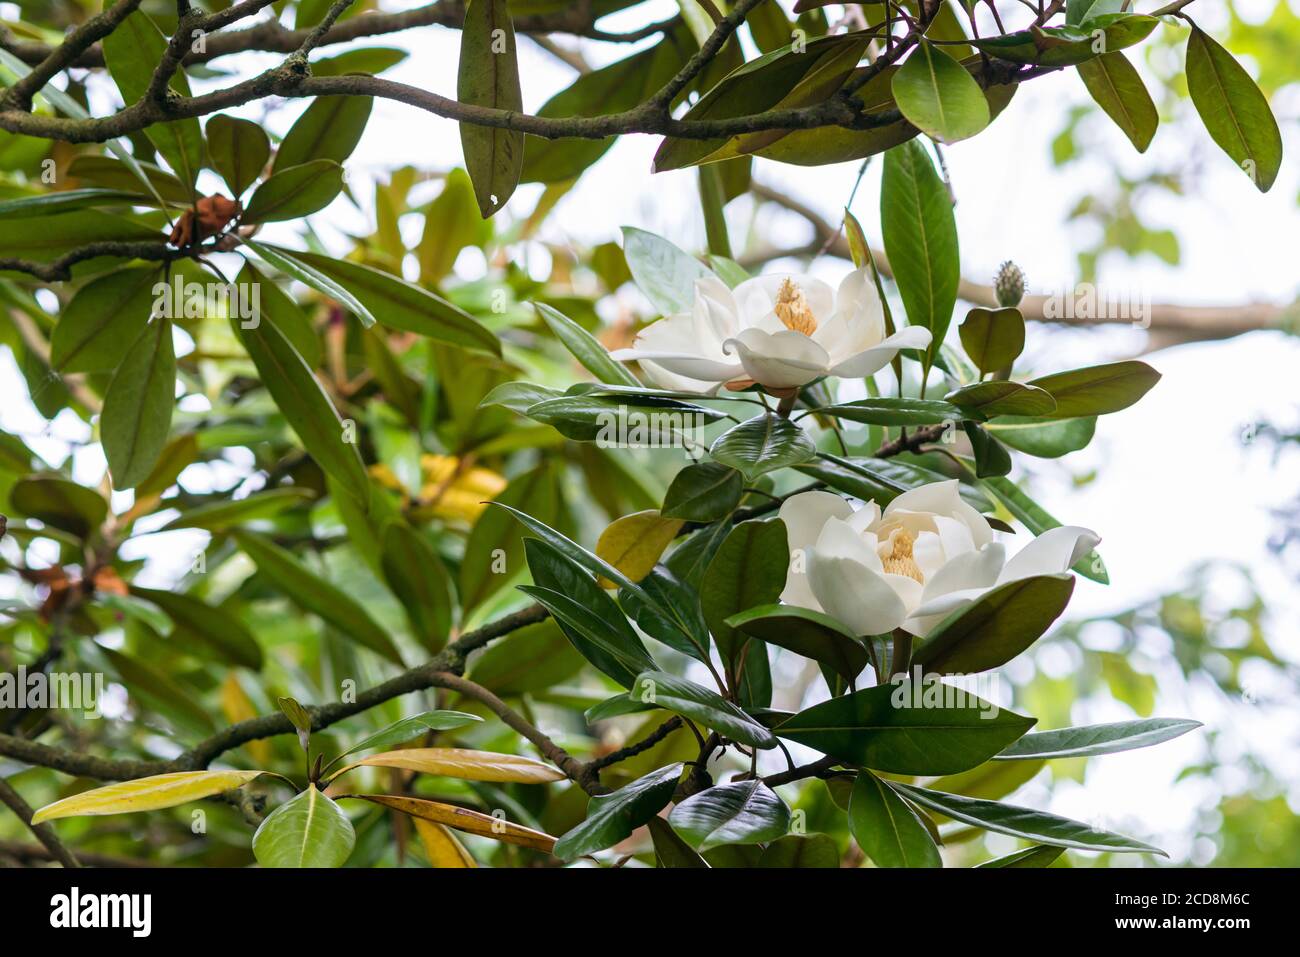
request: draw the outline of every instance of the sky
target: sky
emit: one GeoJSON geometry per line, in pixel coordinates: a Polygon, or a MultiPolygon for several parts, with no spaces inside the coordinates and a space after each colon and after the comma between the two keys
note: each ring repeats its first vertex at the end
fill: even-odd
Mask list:
{"type": "MultiPolygon", "coordinates": [[[[1291,662],[1300,662],[1299,602],[1294,579],[1265,545],[1277,528],[1273,510],[1293,499],[1300,484],[1300,458],[1249,440],[1249,426],[1262,418],[1297,427],[1295,370],[1300,367],[1300,342],[1279,332],[1258,332],[1225,342],[1185,345],[1145,355],[1145,334],[1126,327],[1066,332],[1033,327],[1026,356],[1045,372],[1140,355],[1164,375],[1157,387],[1134,408],[1103,418],[1092,446],[1056,464],[1035,463],[1034,494],[1060,520],[1097,530],[1112,582],[1107,588],[1081,579],[1068,615],[1081,616],[1118,611],[1184,582],[1190,569],[1208,559],[1241,562],[1271,603],[1270,641],[1291,662]],[[1096,469],[1096,479],[1079,489],[1071,479],[1096,469]]],[[[1172,268],[1147,255],[1135,261],[1109,256],[1101,263],[1101,288],[1178,303],[1293,302],[1300,277],[1295,268],[1300,165],[1288,160],[1272,192],[1262,196],[1198,128],[1161,128],[1149,152],[1139,157],[1103,116],[1089,119],[1088,138],[1108,148],[1061,170],[1051,165],[1050,144],[1071,106],[1088,102],[1078,78],[1068,71],[1026,83],[1005,112],[980,136],[945,148],[957,205],[963,275],[987,283],[1000,262],[1012,258],[1027,272],[1030,292],[1049,292],[1074,285],[1078,246],[1093,237],[1065,220],[1080,196],[1106,187],[1113,175],[1154,169],[1195,150],[1202,171],[1190,195],[1150,205],[1150,218],[1178,232],[1183,260],[1172,268]]],[[[703,247],[694,171],[650,175],[655,137],[624,137],[560,203],[545,229],[547,239],[588,244],[618,239],[620,226],[633,225],[660,233],[688,250],[703,247]]],[[[1155,748],[1093,760],[1086,786],[1062,785],[1052,797],[1052,810],[1081,819],[1128,826],[1169,846],[1175,860],[1202,860],[1206,849],[1188,846],[1183,835],[1206,790],[1172,777],[1200,753],[1190,736],[1155,748]]],[[[462,162],[454,123],[381,99],[349,167],[349,182],[360,197],[367,182],[405,164],[445,168],[462,162]]],[[[382,39],[414,54],[385,76],[446,94],[455,90],[458,33],[435,26],[382,39]]],[[[808,169],[758,161],[753,174],[837,220],[858,175],[858,163],[808,169]]],[[[85,427],[65,414],[43,438],[43,422],[26,401],[10,401],[24,391],[10,357],[0,357],[0,426],[21,436],[56,465],[64,439],[84,435],[85,427]]],[[[532,111],[574,77],[573,71],[527,40],[518,42],[526,108],[532,111]]],[[[1194,717],[1234,734],[1250,735],[1258,718],[1194,692],[1188,699],[1160,701],[1156,714],[1194,717]]],[[[755,222],[743,198],[728,208],[735,237],[752,228],[774,245],[796,245],[810,238],[801,220],[785,213],[763,213],[755,222]]],[[[1300,792],[1295,755],[1300,729],[1293,715],[1271,728],[1265,751],[1300,792]]],[[[326,238],[367,228],[368,214],[340,200],[312,220],[326,238]]],[[[879,169],[868,169],[852,208],[878,246],[879,169]]],[[[1300,114],[1300,93],[1290,89],[1274,103],[1290,156],[1300,147],[1294,119],[1300,114]]],[[[237,111],[283,133],[303,106],[293,102],[237,111]]],[[[601,25],[613,31],[673,13],[674,3],[655,3],[644,11],[607,18],[601,25]]],[[[541,189],[524,185],[509,202],[509,215],[528,215],[541,189]]],[[[104,460],[92,449],[78,465],[78,480],[96,482],[104,460]]],[[[585,46],[595,66],[628,54],[627,46],[585,46]]],[[[1132,717],[1122,705],[1111,704],[1086,717],[1098,721],[1132,717]]],[[[834,280],[848,268],[838,260],[814,263],[813,271],[834,280]]],[[[275,58],[250,54],[239,61],[243,69],[272,65],[275,58]]],[[[1038,806],[1047,795],[1032,784],[1017,799],[1038,806]]],[[[468,279],[482,266],[468,255],[459,266],[468,279]]],[[[113,104],[106,90],[94,106],[102,114],[113,104]]],[[[1198,19],[1213,33],[1213,4],[1198,19]]],[[[291,227],[277,226],[268,237],[289,239],[291,227]]]]}

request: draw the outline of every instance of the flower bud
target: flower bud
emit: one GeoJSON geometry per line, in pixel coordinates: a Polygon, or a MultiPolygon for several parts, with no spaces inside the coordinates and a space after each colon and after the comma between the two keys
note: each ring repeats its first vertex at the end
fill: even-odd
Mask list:
{"type": "Polygon", "coordinates": [[[1009,260],[1001,264],[995,279],[994,285],[998,304],[1004,308],[1013,308],[1019,305],[1025,293],[1025,277],[1021,269],[1013,262],[1009,260]]]}

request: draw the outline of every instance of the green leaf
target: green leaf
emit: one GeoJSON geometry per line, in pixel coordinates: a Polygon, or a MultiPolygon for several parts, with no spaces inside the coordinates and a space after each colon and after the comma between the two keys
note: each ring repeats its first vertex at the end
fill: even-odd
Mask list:
{"type": "Polygon", "coordinates": [[[1041,388],[1007,380],[988,380],[960,388],[945,397],[947,401],[962,408],[965,413],[987,418],[1002,415],[1019,415],[1042,416],[1055,413],[1056,403],[1052,395],[1041,388]]]}
{"type": "Polygon", "coordinates": [[[103,241],[155,242],[161,248],[166,238],[155,229],[134,220],[96,210],[81,210],[29,219],[0,219],[0,258],[26,259],[41,262],[50,262],[77,248],[103,241]]]}
{"type": "Polygon", "coordinates": [[[386,748],[423,736],[427,733],[453,730],[483,720],[480,716],[452,710],[430,710],[414,716],[400,720],[369,736],[336,756],[330,764],[336,763],[346,756],[368,749],[386,748]]]}
{"type": "Polygon", "coordinates": [[[131,593],[158,606],[174,624],[174,630],[181,630],[186,637],[209,649],[222,661],[260,671],[263,661],[262,651],[254,636],[238,617],[195,596],[183,593],[146,588],[131,585],[131,593]]]}
{"type": "Polygon", "coordinates": [[[326,296],[337,300],[355,314],[366,328],[374,325],[375,319],[368,309],[347,289],[304,261],[305,254],[286,250],[247,239],[244,244],[256,253],[264,261],[292,278],[296,279],[326,296]]]}
{"type": "Polygon", "coordinates": [[[920,684],[898,677],[889,684],[877,686],[832,699],[794,715],[775,729],[780,737],[799,742],[839,760],[897,774],[924,775],[953,774],[977,766],[1024,734],[1036,720],[1005,710],[966,691],[930,679],[920,684]]]}
{"type": "Polygon", "coordinates": [[[1175,738],[1202,726],[1200,722],[1184,719],[1150,718],[1146,719],[1067,728],[1028,734],[996,756],[996,760],[1045,759],[1086,757],[1120,752],[1151,746],[1175,738]]]}
{"type": "Polygon", "coordinates": [[[148,324],[127,353],[109,385],[100,419],[101,438],[115,489],[130,489],[149,476],[166,443],[175,404],[176,368],[170,319],[158,318],[148,324]]]}
{"type": "Polygon", "coordinates": [[[362,74],[375,75],[383,72],[402,62],[409,57],[408,51],[392,47],[371,47],[351,50],[335,56],[311,61],[312,76],[341,76],[351,74],[362,74]]]}
{"type": "Polygon", "coordinates": [[[743,522],[730,531],[706,568],[700,589],[701,606],[705,620],[716,641],[720,653],[732,674],[748,639],[728,623],[729,618],[757,606],[767,606],[777,601],[785,585],[789,566],[788,536],[784,523],[779,520],[743,522]]]}
{"type": "Polygon", "coordinates": [[[1246,173],[1261,192],[1268,192],[1280,169],[1283,147],[1279,129],[1266,98],[1249,75],[1223,47],[1198,28],[1193,28],[1188,41],[1186,64],[1186,75],[1189,94],[1207,130],[1216,143],[1246,173]]]}
{"type": "Polygon", "coordinates": [[[393,520],[385,526],[382,536],[381,568],[386,582],[405,608],[413,632],[422,645],[432,652],[444,646],[451,630],[452,612],[455,602],[451,579],[437,552],[425,536],[400,520],[393,520]]]}
{"type": "Polygon", "coordinates": [[[817,453],[816,446],[807,432],[786,418],[767,412],[754,417],[730,428],[716,439],[710,449],[710,455],[717,462],[737,469],[750,481],[768,472],[801,464],[814,458],[817,453]]]}
{"type": "Polygon", "coordinates": [[[777,740],[770,731],[735,705],[714,692],[685,679],[659,671],[646,671],[638,675],[630,691],[630,698],[652,704],[696,721],[724,736],[756,748],[769,749],[777,746],[777,740]]]}
{"type": "MultiPolygon", "coordinates": [[[[214,167],[224,180],[235,198],[240,197],[260,176],[270,156],[270,141],[265,131],[259,124],[221,114],[211,117],[206,126],[209,154],[214,167]]],[[[326,97],[316,101],[318,103],[347,98],[341,97],[326,97]]]]}
{"type": "Polygon", "coordinates": [[[1157,109],[1138,72],[1121,52],[1110,52],[1078,65],[1077,71],[1093,99],[1126,135],[1140,153],[1146,151],[1157,129],[1159,118],[1157,109]]]}
{"type": "Polygon", "coordinates": [[[312,321],[298,304],[280,289],[275,282],[265,277],[253,266],[252,262],[246,260],[240,277],[243,282],[256,283],[260,294],[260,308],[259,319],[268,320],[280,330],[311,369],[318,367],[322,359],[322,349],[321,338],[314,327],[312,321]]]}
{"type": "Polygon", "coordinates": [[[61,372],[110,372],[118,367],[150,318],[155,286],[161,279],[162,272],[158,265],[123,269],[98,277],[81,288],[63,310],[51,336],[50,366],[61,372]]]}
{"type": "MultiPolygon", "coordinates": [[[[146,13],[136,10],[101,41],[104,57],[110,73],[128,107],[141,100],[149,88],[154,71],[165,56],[168,41],[146,13]]],[[[197,117],[150,125],[143,131],[185,186],[192,190],[204,158],[203,136],[197,117]]],[[[183,68],[176,71],[169,83],[169,89],[187,97],[190,92],[183,68]]]]}
{"type": "Polygon", "coordinates": [[[1095,433],[1097,418],[1092,416],[1060,420],[1030,416],[1001,416],[995,421],[984,424],[984,428],[1005,445],[1030,455],[1047,458],[1056,458],[1085,447],[1090,443],[1095,433]]]}
{"type": "Polygon", "coordinates": [[[885,154],[881,201],[881,217],[884,246],[910,323],[929,329],[933,338],[927,354],[932,360],[939,350],[950,324],[960,278],[958,242],[951,198],[924,148],[914,140],[895,147],[885,154]]]}
{"type": "Polygon", "coordinates": [[[1048,867],[1065,852],[1065,848],[1048,845],[1034,845],[1028,848],[994,859],[975,865],[979,868],[1041,868],[1048,867]]]}
{"type": "Polygon", "coordinates": [[[849,421],[878,425],[901,426],[934,424],[964,418],[964,413],[960,408],[946,401],[909,398],[875,397],[821,407],[814,410],[819,415],[827,415],[849,421]]]}
{"type": "Polygon", "coordinates": [[[624,239],[623,248],[628,267],[638,288],[661,314],[666,316],[691,311],[694,305],[696,280],[711,275],[710,271],[695,258],[687,254],[666,239],[637,228],[625,226],[622,230],[624,239]]]}
{"type": "Polygon", "coordinates": [[[575,322],[554,308],[544,303],[536,302],[534,306],[540,316],[552,332],[577,360],[580,364],[604,383],[639,387],[640,383],[622,364],[612,359],[598,340],[575,322]]]}
{"type": "Polygon", "coordinates": [[[713,786],[695,794],[677,804],[669,815],[668,822],[677,834],[681,835],[691,847],[701,852],[720,845],[766,843],[788,835],[792,816],[784,801],[758,778],[713,786]]]}
{"type": "Polygon", "coordinates": [[[1067,0],[1066,9],[1066,23],[1070,25],[1079,25],[1095,17],[1120,13],[1124,5],[1124,0],[1067,0]]]}
{"type": "Polygon", "coordinates": [[[444,299],[396,276],[365,265],[317,254],[293,252],[294,258],[312,268],[346,291],[348,307],[368,326],[367,316],[381,317],[384,325],[469,349],[499,356],[501,347],[499,338],[468,313],[444,299]]]}
{"type": "Polygon", "coordinates": [[[869,657],[865,646],[841,624],[825,614],[796,606],[780,604],[765,604],[732,616],[725,621],[728,627],[826,665],[852,683],[868,665],[869,657]]]}
{"type": "Polygon", "coordinates": [[[328,160],[341,165],[348,159],[361,139],[372,108],[373,98],[368,96],[318,96],[291,127],[278,148],[272,168],[272,175],[319,160],[328,160]]]}
{"type": "Polygon", "coordinates": [[[651,817],[646,823],[651,836],[656,858],[656,865],[661,868],[696,868],[708,869],[709,865],[705,859],[679,836],[666,821],[658,817],[651,817]]]}
{"type": "Polygon", "coordinates": [[[892,90],[899,109],[912,124],[935,139],[949,143],[968,138],[983,130],[990,122],[989,105],[980,86],[960,64],[940,48],[923,39],[892,79],[892,90]]]}
{"type": "Polygon", "coordinates": [[[355,443],[347,441],[343,423],[324,389],[289,341],[273,323],[261,322],[254,328],[243,328],[242,322],[234,321],[232,325],[257,369],[263,384],[307,451],[321,468],[338,482],[365,508],[369,502],[370,488],[363,461],[355,443]]]}
{"type": "MultiPolygon", "coordinates": [[[[515,112],[524,112],[517,61],[514,29],[506,0],[470,0],[465,10],[462,31],[457,92],[459,101],[469,105],[515,112]]],[[[524,135],[516,131],[461,122],[460,133],[466,168],[470,175],[482,215],[487,219],[506,204],[519,182],[524,156],[524,135]]]]}
{"type": "Polygon", "coordinates": [[[1157,848],[1140,841],[1048,813],[992,801],[964,797],[898,783],[891,783],[891,787],[918,804],[975,827],[1054,846],[1118,852],[1147,852],[1168,856],[1157,848]]]}
{"type": "Polygon", "coordinates": [[[1127,408],[1135,403],[1151,389],[1162,376],[1146,363],[1135,360],[1128,360],[1054,374],[1032,380],[1028,385],[1049,392],[1056,402],[1056,409],[1049,414],[1052,419],[1064,419],[1112,413],[1127,408]]]}
{"type": "Polygon", "coordinates": [[[60,476],[38,474],[19,479],[9,490],[9,502],[13,510],[81,538],[86,538],[104,522],[108,511],[108,502],[95,491],[60,476]]]}
{"type": "Polygon", "coordinates": [[[665,517],[705,523],[719,520],[732,512],[739,503],[743,489],[743,477],[740,472],[726,465],[706,462],[686,466],[675,476],[666,492],[661,513],[665,517]]]}
{"type": "MultiPolygon", "coordinates": [[[[1036,536],[1051,528],[1059,527],[1062,523],[1053,517],[1008,479],[996,477],[982,480],[982,484],[1020,521],[1036,536]]],[[[1105,566],[1095,550],[1071,567],[1077,573],[1102,584],[1108,584],[1109,580],[1105,566]]]]}
{"type": "Polygon", "coordinates": [[[343,188],[343,167],[331,160],[315,160],[299,166],[282,168],[261,184],[253,194],[240,222],[251,224],[297,219],[318,211],[329,205],[343,188]]]}
{"type": "Polygon", "coordinates": [[[211,501],[182,512],[158,531],[165,531],[183,528],[196,528],[211,531],[220,531],[234,525],[273,517],[286,509],[312,500],[316,495],[309,489],[290,486],[253,493],[242,499],[211,501]]]}
{"type": "Polygon", "coordinates": [[[1039,638],[1065,609],[1073,592],[1074,576],[1066,574],[1036,576],[1006,583],[988,591],[975,602],[955,612],[940,622],[914,653],[913,662],[932,674],[974,674],[998,667],[1013,659],[1039,638]]]}
{"type": "Polygon", "coordinates": [[[345,812],[333,801],[326,797],[312,784],[307,789],[276,809],[259,825],[252,842],[254,855],[261,866],[271,868],[340,868],[351,854],[356,838],[355,831],[345,812]]]}
{"type": "Polygon", "coordinates": [[[311,570],[295,555],[262,536],[246,530],[237,530],[232,533],[238,545],[256,564],[259,572],[266,580],[293,602],[305,610],[314,613],[334,628],[391,661],[401,665],[401,657],[388,635],[358,601],[311,570]]]}
{"type": "Polygon", "coordinates": [[[1009,453],[977,423],[968,421],[962,424],[971,446],[975,462],[976,477],[1006,476],[1011,471],[1012,463],[1009,453]]]}
{"type": "Polygon", "coordinates": [[[590,798],[585,820],[559,838],[554,849],[555,856],[567,862],[609,847],[629,837],[635,829],[654,817],[671,799],[682,773],[683,764],[675,763],[654,771],[609,794],[590,798]]]}
{"type": "Polygon", "coordinates": [[[1042,28],[1035,26],[1006,35],[970,40],[972,45],[995,57],[1014,63],[1050,67],[1070,66],[1095,58],[1103,52],[1114,52],[1139,42],[1147,37],[1159,21],[1154,16],[1111,14],[1092,17],[1086,24],[1042,28]]]}
{"type": "Polygon", "coordinates": [[[154,200],[139,191],[93,188],[85,188],[17,197],[0,202],[0,218],[24,219],[101,206],[125,206],[149,204],[154,200]]]}
{"type": "Polygon", "coordinates": [[[133,698],[142,698],[147,706],[158,709],[171,721],[206,734],[214,730],[212,718],[198,699],[196,689],[188,683],[182,683],[143,660],[104,646],[97,646],[97,652],[105,657],[133,698]]]}
{"type": "Polygon", "coordinates": [[[863,852],[879,867],[942,867],[942,858],[931,834],[912,809],[887,785],[869,771],[863,770],[858,773],[852,788],[848,812],[848,822],[851,833],[863,852]]]}
{"type": "Polygon", "coordinates": [[[753,866],[760,868],[790,869],[795,868],[839,868],[839,853],[834,839],[825,834],[815,834],[808,836],[788,835],[768,845],[753,866]]]}
{"type": "MultiPolygon", "coordinates": [[[[464,615],[469,614],[508,583],[523,566],[524,548],[511,512],[504,508],[488,508],[481,513],[468,537],[459,573],[459,589],[464,615]]],[[[513,478],[495,502],[534,516],[544,523],[555,521],[561,508],[556,473],[550,465],[544,463],[513,478]]]]}
{"type": "Polygon", "coordinates": [[[969,311],[959,328],[960,339],[968,357],[973,361],[981,373],[995,372],[1005,368],[1009,369],[1023,350],[1025,341],[1025,322],[1019,310],[1014,308],[1003,308],[995,310],[976,308],[969,311]]]}

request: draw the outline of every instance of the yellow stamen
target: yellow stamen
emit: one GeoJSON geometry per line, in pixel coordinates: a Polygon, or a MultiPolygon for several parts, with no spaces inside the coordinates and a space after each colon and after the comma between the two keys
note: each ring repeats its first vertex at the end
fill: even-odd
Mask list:
{"type": "Polygon", "coordinates": [[[888,543],[891,548],[890,554],[882,559],[884,572],[901,575],[911,578],[919,583],[923,583],[923,576],[913,556],[914,537],[905,529],[897,529],[891,536],[888,543]]]}
{"type": "Polygon", "coordinates": [[[774,308],[776,315],[788,329],[811,336],[817,327],[817,321],[801,289],[791,279],[785,278],[779,288],[774,308]]]}

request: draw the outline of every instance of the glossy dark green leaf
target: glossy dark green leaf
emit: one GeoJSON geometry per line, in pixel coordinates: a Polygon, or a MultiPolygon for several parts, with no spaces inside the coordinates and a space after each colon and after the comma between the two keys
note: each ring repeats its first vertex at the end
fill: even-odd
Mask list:
{"type": "Polygon", "coordinates": [[[319,367],[323,354],[321,338],[313,326],[312,321],[295,300],[280,289],[276,283],[260,273],[250,261],[246,261],[239,277],[239,282],[256,283],[259,291],[259,320],[272,322],[285,336],[310,368],[319,367]]]}
{"type": "Polygon", "coordinates": [[[13,510],[81,538],[85,538],[102,524],[108,513],[108,502],[92,489],[86,488],[61,476],[36,474],[19,479],[9,490],[9,502],[13,510]]]}
{"type": "Polygon", "coordinates": [[[839,853],[834,839],[825,834],[814,834],[809,836],[789,835],[769,844],[752,866],[760,868],[839,868],[839,853]]]}
{"type": "Polygon", "coordinates": [[[1095,416],[1066,419],[1054,419],[1029,416],[1000,416],[996,421],[987,423],[983,426],[990,434],[1007,446],[1033,456],[1047,458],[1056,458],[1085,447],[1090,443],[1095,433],[1097,420],[1095,416]]]}
{"type": "Polygon", "coordinates": [[[701,855],[680,837],[666,821],[658,817],[651,817],[647,822],[655,853],[657,866],[663,868],[687,868],[708,869],[709,865],[701,855]]]}
{"type": "Polygon", "coordinates": [[[935,627],[913,654],[913,662],[933,674],[974,674],[995,668],[1013,659],[1040,637],[1066,608],[1074,588],[1074,576],[1066,574],[1036,576],[1006,583],[988,591],[974,603],[955,612],[935,627]]]}
{"type": "Polygon", "coordinates": [[[737,469],[749,480],[780,468],[795,466],[808,461],[816,456],[816,446],[806,431],[788,419],[771,413],[763,413],[732,427],[717,438],[710,449],[710,455],[717,462],[737,469]]]}
{"type": "Polygon", "coordinates": [[[1055,400],[1049,392],[1034,386],[1006,380],[988,380],[959,388],[945,397],[947,401],[962,408],[967,414],[988,418],[1001,415],[1019,415],[1042,416],[1053,414],[1057,408],[1055,400]]]}
{"type": "Polygon", "coordinates": [[[154,286],[161,281],[162,271],[157,265],[122,269],[94,279],[81,288],[63,310],[52,332],[50,362],[54,369],[63,372],[108,372],[116,369],[149,320],[155,295],[154,286]]]}
{"type": "Polygon", "coordinates": [[[625,226],[622,231],[624,240],[623,248],[628,267],[639,289],[659,312],[665,316],[690,311],[694,305],[696,280],[710,275],[710,271],[701,263],[664,238],[640,229],[625,226]]]}
{"type": "Polygon", "coordinates": [[[340,416],[319,382],[282,332],[271,322],[261,322],[254,328],[246,328],[235,320],[232,325],[256,367],[263,384],[307,451],[322,469],[337,481],[363,506],[369,501],[370,488],[364,465],[355,441],[350,441],[340,416]]]}
{"type": "Polygon", "coordinates": [[[1012,467],[1010,455],[1003,446],[977,423],[968,421],[962,424],[971,446],[974,457],[976,475],[981,478],[1008,475],[1012,467]]]}
{"type": "Polygon", "coordinates": [[[480,352],[500,355],[500,339],[466,312],[448,301],[399,277],[365,265],[317,254],[294,252],[293,256],[347,291],[349,297],[364,306],[360,316],[374,315],[386,326],[480,352]]]}
{"type": "MultiPolygon", "coordinates": [[[[209,154],[213,165],[229,187],[234,197],[238,198],[259,178],[270,156],[270,141],[265,131],[259,124],[221,114],[208,119],[206,130],[209,154]]],[[[319,102],[346,98],[322,98],[319,102]]]]}
{"type": "Polygon", "coordinates": [[[865,399],[817,408],[817,414],[833,416],[844,420],[877,425],[900,426],[935,424],[950,420],[960,420],[964,414],[960,408],[946,401],[909,398],[882,397],[865,399]]]}
{"type": "Polygon", "coordinates": [[[366,328],[375,324],[375,317],[347,288],[304,261],[304,253],[282,249],[248,239],[244,244],[256,253],[265,262],[289,276],[330,298],[335,299],[353,312],[366,328]]]}
{"type": "Polygon", "coordinates": [[[997,802],[964,797],[898,783],[891,783],[891,787],[918,804],[975,827],[1054,846],[1106,851],[1155,853],[1164,856],[1164,852],[1146,843],[1082,823],[1044,812],[997,802]]]}
{"type": "Polygon", "coordinates": [[[93,188],[78,189],[24,196],[0,201],[0,219],[25,219],[102,206],[126,206],[152,204],[152,198],[143,193],[143,184],[139,191],[93,188]]]}
{"type": "Polygon", "coordinates": [[[149,476],[166,443],[175,404],[176,368],[171,321],[165,318],[156,318],[145,327],[127,353],[109,385],[100,419],[100,434],[114,486],[118,490],[131,488],[149,476]]]}
{"type": "Polygon", "coordinates": [[[852,788],[848,813],[849,828],[859,847],[879,867],[942,867],[942,859],[934,840],[915,812],[887,785],[868,770],[858,772],[852,788]]]}
{"type": "Polygon", "coordinates": [[[780,737],[796,741],[843,761],[890,773],[932,775],[957,773],[979,765],[1024,734],[1036,720],[1010,712],[961,689],[932,680],[918,684],[907,678],[826,701],[796,714],[774,729],[780,737]]]}
{"type": "Polygon", "coordinates": [[[1125,134],[1139,152],[1145,152],[1155,134],[1159,120],[1158,111],[1137,70],[1121,52],[1110,52],[1077,65],[1078,72],[1093,99],[1125,134]]]}
{"type": "Polygon", "coordinates": [[[682,678],[659,671],[646,671],[639,675],[629,693],[632,699],[652,704],[688,718],[716,731],[723,736],[757,748],[768,749],[777,747],[777,740],[770,731],[738,707],[715,692],[682,678]]]}
{"type": "Polygon", "coordinates": [[[851,684],[862,672],[870,660],[866,646],[842,625],[825,614],[796,606],[767,603],[732,616],[725,621],[728,626],[750,636],[827,665],[851,684]]]}
{"type": "Polygon", "coordinates": [[[442,648],[449,636],[455,599],[451,579],[437,552],[424,535],[404,522],[395,519],[385,526],[382,536],[381,566],[385,580],[404,607],[413,632],[423,645],[433,652],[442,648]]]}
{"type": "Polygon", "coordinates": [[[1222,46],[1198,28],[1194,28],[1188,40],[1186,74],[1190,97],[1212,138],[1250,178],[1261,192],[1268,192],[1280,169],[1283,147],[1279,129],[1266,98],[1250,76],[1222,46]]]}
{"type": "Polygon", "coordinates": [[[47,262],[58,259],[74,249],[93,243],[104,241],[156,242],[161,247],[166,236],[137,220],[92,209],[42,216],[34,219],[0,219],[0,257],[47,262]]]}
{"type": "Polygon", "coordinates": [[[668,817],[669,825],[700,853],[716,846],[731,844],[756,844],[777,840],[790,832],[791,813],[785,802],[758,778],[713,786],[697,793],[678,803],[668,817]]]}
{"type": "Polygon", "coordinates": [[[928,354],[932,357],[937,353],[949,327],[960,277],[958,241],[951,199],[929,156],[919,142],[911,141],[893,148],[885,154],[881,201],[881,219],[884,245],[910,323],[929,329],[933,337],[928,354]]]}
{"type": "Polygon", "coordinates": [[[717,462],[688,465],[675,476],[666,493],[661,512],[665,518],[676,518],[697,522],[712,522],[730,514],[739,503],[743,488],[743,475],[737,470],[717,462]]]}
{"type": "Polygon", "coordinates": [[[271,171],[273,175],[289,169],[322,160],[327,160],[340,165],[346,161],[360,141],[371,112],[373,99],[367,96],[327,96],[316,98],[291,127],[278,148],[271,171]]]}
{"type": "Polygon", "coordinates": [[[357,600],[307,567],[299,558],[261,535],[245,530],[236,530],[233,535],[240,548],[257,566],[258,571],[272,586],[295,604],[319,617],[331,626],[394,663],[402,664],[401,656],[389,636],[357,600]]]}
{"type": "Polygon", "coordinates": [[[988,54],[1014,63],[1055,67],[1075,65],[1094,58],[1104,52],[1115,52],[1139,42],[1151,33],[1158,21],[1154,16],[1110,14],[1093,17],[1085,24],[1041,28],[1036,26],[1004,35],[971,40],[971,44],[988,54]]]}
{"type": "Polygon", "coordinates": [[[683,765],[676,763],[656,770],[609,794],[591,798],[584,821],[560,837],[554,848],[555,857],[568,861],[607,848],[629,837],[636,828],[644,824],[666,806],[671,799],[682,773],[683,765]]]}
{"type": "Polygon", "coordinates": [[[980,868],[1041,868],[1048,867],[1065,852],[1065,848],[1048,845],[1034,845],[1028,848],[994,859],[975,865],[980,868]]]}
{"type": "Polygon", "coordinates": [[[968,138],[983,130],[990,122],[989,105],[980,86],[970,74],[941,48],[922,39],[892,79],[892,91],[899,109],[912,124],[933,138],[949,143],[968,138]]]}
{"type": "MultiPolygon", "coordinates": [[[[1028,385],[1049,392],[1056,401],[1056,409],[1050,412],[1050,418],[1063,419],[1112,413],[1129,407],[1143,397],[1161,378],[1160,374],[1147,364],[1137,360],[1128,360],[1054,374],[1032,380],[1028,385]]],[[[1042,415],[1047,413],[1016,413],[1042,415]]]]}
{"type": "Polygon", "coordinates": [[[173,621],[174,629],[183,631],[185,637],[207,648],[221,660],[259,671],[263,661],[262,651],[254,636],[238,617],[195,596],[178,592],[144,588],[132,585],[131,593],[158,606],[173,621]]]}
{"type": "Polygon", "coordinates": [[[1017,308],[1003,308],[995,310],[976,308],[970,311],[959,327],[960,340],[967,355],[975,364],[981,373],[995,372],[1010,367],[1023,350],[1025,339],[1025,326],[1023,317],[1017,308]]]}
{"type": "Polygon", "coordinates": [[[343,167],[331,160],[314,160],[301,165],[282,168],[259,186],[250,199],[241,221],[250,224],[297,219],[323,209],[330,204],[343,188],[343,167]]]}
{"type": "Polygon", "coordinates": [[[261,866],[268,868],[340,868],[351,854],[356,838],[355,831],[345,812],[312,784],[308,788],[277,808],[264,819],[254,835],[252,843],[254,855],[261,866]]]}
{"type": "Polygon", "coordinates": [[[640,383],[622,364],[612,359],[598,340],[575,322],[554,308],[538,301],[534,305],[539,315],[554,334],[583,367],[605,383],[639,387],[640,383]]]}
{"type": "Polygon", "coordinates": [[[1121,752],[1150,746],[1170,740],[1202,726],[1200,722],[1186,719],[1151,718],[1136,720],[1067,728],[1028,734],[994,757],[999,760],[1021,760],[1085,757],[1121,752]]]}
{"type": "Polygon", "coordinates": [[[743,522],[730,531],[707,566],[700,589],[701,602],[704,618],[729,669],[733,669],[746,642],[746,636],[727,623],[731,617],[759,606],[767,606],[777,601],[785,585],[789,563],[788,539],[785,525],[779,520],[743,522]]]}
{"type": "MultiPolygon", "coordinates": [[[[466,7],[462,29],[457,92],[459,101],[469,105],[516,112],[523,111],[514,29],[506,0],[470,0],[466,7]]],[[[515,130],[460,123],[460,133],[466,168],[470,175],[482,215],[489,218],[508,201],[520,179],[525,150],[524,135],[515,130]]]]}

